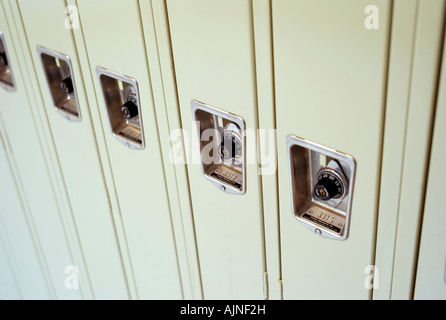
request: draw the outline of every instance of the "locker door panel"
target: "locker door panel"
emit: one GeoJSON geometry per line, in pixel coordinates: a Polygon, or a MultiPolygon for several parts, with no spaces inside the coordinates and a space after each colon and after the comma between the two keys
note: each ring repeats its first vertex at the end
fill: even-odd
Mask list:
{"type": "MultiPolygon", "coordinates": [[[[0,211],[0,250],[5,249],[9,259],[2,261],[2,266],[10,262],[14,274],[10,276],[16,276],[19,291],[15,292],[14,287],[7,291],[2,292],[6,297],[13,298],[15,294],[19,294],[20,298],[27,299],[49,299],[51,295],[48,285],[47,280],[44,275],[44,262],[37,252],[35,244],[36,240],[29,227],[29,223],[24,212],[23,203],[17,189],[5,148],[5,136],[1,132],[0,137],[0,173],[1,180],[0,189],[0,200],[1,204],[0,211]]],[[[7,280],[14,286],[14,277],[7,280]]],[[[1,257],[6,257],[4,252],[1,257]]]]}
{"type": "Polygon", "coordinates": [[[65,1],[42,1],[38,3],[24,0],[19,2],[20,13],[25,27],[30,52],[36,72],[43,103],[39,106],[44,109],[49,122],[63,176],[79,238],[81,242],[83,254],[87,265],[88,273],[82,275],[90,280],[95,298],[104,299],[128,298],[128,292],[126,276],[119,250],[125,250],[125,245],[121,246],[115,233],[115,222],[110,207],[109,198],[102,171],[100,159],[96,143],[95,133],[93,129],[88,104],[82,82],[82,74],[80,68],[75,45],[71,29],[66,28],[65,1]],[[78,122],[69,121],[55,110],[53,99],[50,92],[40,54],[37,50],[38,45],[69,57],[71,61],[71,71],[73,76],[81,118],[78,122]]]}
{"type": "Polygon", "coordinates": [[[108,152],[130,254],[139,298],[144,299],[183,299],[182,281],[188,281],[188,274],[180,274],[180,262],[177,258],[177,250],[182,250],[181,238],[174,236],[170,209],[162,158],[148,65],[137,1],[115,1],[112,7],[106,1],[81,1],[77,1],[82,22],[84,38],[90,66],[90,73],[93,78],[97,100],[95,107],[99,108],[101,124],[104,129],[108,152]],[[139,91],[139,102],[144,147],[138,150],[129,148],[114,137],[111,130],[102,86],[97,74],[97,66],[124,75],[135,80],[139,91]],[[101,21],[101,28],[97,28],[97,18],[101,15],[106,15],[108,19],[101,21]],[[103,30],[107,30],[108,36],[104,36],[103,30]],[[180,241],[177,246],[175,241],[180,241]]]}
{"type": "Polygon", "coordinates": [[[272,2],[273,22],[277,131],[278,129],[280,220],[283,291],[283,299],[368,299],[372,294],[364,283],[367,279],[366,269],[372,264],[376,222],[380,163],[388,46],[390,1],[374,1],[373,5],[379,9],[379,29],[367,29],[365,23],[367,16],[365,9],[369,3],[364,1],[280,1],[272,2]],[[323,238],[304,227],[294,216],[291,205],[290,175],[287,156],[286,137],[289,133],[350,155],[356,160],[356,176],[352,195],[353,201],[348,239],[343,241],[323,238]]]}
{"type": "MultiPolygon", "coordinates": [[[[147,60],[149,66],[154,104],[156,112],[158,131],[160,137],[168,137],[175,128],[181,128],[174,71],[172,63],[172,54],[166,7],[165,1],[139,0],[140,11],[145,40],[147,60]]],[[[160,139],[161,148],[169,197],[169,201],[177,247],[177,251],[182,277],[184,299],[202,299],[202,290],[200,272],[195,237],[188,178],[186,165],[170,162],[172,151],[172,143],[170,139],[160,139]]]]}
{"type": "Polygon", "coordinates": [[[386,108],[379,213],[375,263],[379,270],[379,286],[373,293],[373,299],[412,299],[416,269],[416,262],[418,250],[426,180],[430,149],[433,116],[436,102],[444,25],[445,1],[393,1],[392,28],[386,108]]]}
{"type": "Polygon", "coordinates": [[[257,114],[251,1],[167,1],[167,5],[182,126],[186,137],[185,145],[188,158],[188,171],[204,299],[263,299],[263,279],[265,268],[262,201],[260,179],[258,175],[255,150],[255,138],[246,142],[246,152],[252,155],[246,165],[246,194],[228,194],[215,187],[202,175],[200,157],[192,115],[191,101],[195,99],[214,107],[241,117],[246,122],[246,131],[255,134],[258,127],[257,114]]]}
{"type": "Polygon", "coordinates": [[[13,271],[12,266],[6,253],[5,246],[0,239],[0,300],[17,300],[21,299],[21,294],[17,284],[16,277],[13,271]]]}
{"type": "Polygon", "coordinates": [[[434,115],[440,69],[442,42],[444,35],[444,25],[446,2],[442,1],[419,1],[417,5],[417,23],[414,40],[413,61],[411,68],[410,99],[409,98],[404,151],[404,161],[402,165],[402,172],[398,214],[398,224],[396,232],[391,299],[412,299],[416,272],[417,255],[420,238],[420,232],[423,209],[424,194],[426,185],[432,129],[432,120],[434,115]]]}
{"type": "Polygon", "coordinates": [[[41,254],[42,266],[50,275],[51,280],[52,295],[65,299],[78,299],[82,296],[80,290],[67,290],[64,286],[65,275],[64,270],[66,266],[74,264],[74,259],[66,232],[66,227],[61,219],[60,204],[56,196],[53,184],[50,176],[47,159],[42,148],[44,141],[37,127],[35,109],[35,103],[28,93],[29,85],[23,76],[24,64],[22,59],[16,32],[6,24],[6,16],[9,20],[9,24],[14,26],[12,17],[6,12],[0,20],[0,27],[3,32],[9,56],[8,60],[13,71],[17,90],[13,92],[0,91],[0,98],[2,102],[0,106],[1,124],[5,133],[5,143],[10,146],[11,152],[10,156],[12,169],[16,178],[17,184],[23,198],[23,209],[28,221],[28,227],[34,238],[36,249],[41,254]]]}
{"type": "MultiPolygon", "coordinates": [[[[422,222],[421,237],[418,255],[418,264],[416,272],[414,295],[414,299],[446,299],[446,239],[444,231],[444,227],[446,223],[446,217],[444,213],[443,193],[445,189],[444,186],[446,175],[442,169],[442,164],[446,156],[446,146],[443,139],[446,135],[446,67],[442,64],[437,104],[436,108],[428,176],[424,206],[424,212],[422,222]]],[[[442,61],[445,61],[445,52],[444,47],[442,61]]]]}

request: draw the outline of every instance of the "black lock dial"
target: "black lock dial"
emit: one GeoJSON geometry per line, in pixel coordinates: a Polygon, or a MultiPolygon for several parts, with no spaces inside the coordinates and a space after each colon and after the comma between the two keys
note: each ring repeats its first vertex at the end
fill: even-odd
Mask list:
{"type": "Polygon", "coordinates": [[[339,198],[343,196],[345,191],[345,187],[341,177],[334,170],[330,169],[323,169],[318,173],[317,178],[318,182],[315,186],[314,190],[316,197],[321,200],[326,201],[331,199],[335,199],[339,198]]]}
{"type": "Polygon", "coordinates": [[[0,52],[0,64],[5,66],[8,65],[7,57],[6,56],[6,52],[2,52],[1,54],[0,52]]]}
{"type": "Polygon", "coordinates": [[[132,118],[138,115],[138,108],[136,104],[133,101],[129,100],[121,107],[121,112],[124,117],[128,119],[132,118]]]}
{"type": "Polygon", "coordinates": [[[75,90],[74,89],[72,81],[70,77],[68,77],[61,81],[60,86],[61,90],[65,93],[71,93],[75,90]]]}

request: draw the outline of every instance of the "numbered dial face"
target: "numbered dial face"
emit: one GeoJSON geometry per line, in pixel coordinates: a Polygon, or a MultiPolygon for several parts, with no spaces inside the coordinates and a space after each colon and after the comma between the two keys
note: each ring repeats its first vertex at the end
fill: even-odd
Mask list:
{"type": "Polygon", "coordinates": [[[342,176],[338,173],[331,169],[322,169],[317,176],[317,183],[314,188],[316,197],[321,200],[326,201],[332,199],[339,199],[344,195],[345,191],[345,184],[342,176]]]}
{"type": "Polygon", "coordinates": [[[222,136],[222,140],[223,140],[220,146],[220,153],[223,159],[227,160],[230,159],[240,159],[242,156],[242,144],[238,136],[231,132],[227,132],[229,133],[224,133],[222,136]]]}

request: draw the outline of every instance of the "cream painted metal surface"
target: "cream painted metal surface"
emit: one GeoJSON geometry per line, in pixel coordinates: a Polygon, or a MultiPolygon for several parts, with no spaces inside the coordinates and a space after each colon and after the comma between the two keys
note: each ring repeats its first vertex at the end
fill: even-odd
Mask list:
{"type": "Polygon", "coordinates": [[[174,71],[166,4],[164,0],[140,0],[139,4],[145,39],[147,61],[149,65],[153,96],[158,124],[159,135],[163,137],[170,136],[171,139],[161,139],[160,144],[164,162],[164,167],[174,230],[176,237],[178,259],[188,263],[180,263],[181,274],[189,275],[188,279],[182,278],[184,297],[188,299],[203,299],[203,294],[197,249],[190,194],[189,182],[186,164],[170,160],[175,146],[184,147],[181,133],[175,136],[173,132],[180,133],[181,121],[179,112],[176,82],[174,71]]]}
{"type": "Polygon", "coordinates": [[[444,228],[446,224],[446,217],[444,207],[444,197],[446,174],[442,169],[444,161],[446,157],[446,146],[444,139],[446,136],[446,67],[444,64],[446,57],[446,52],[443,47],[441,74],[438,92],[438,97],[435,114],[435,118],[429,166],[429,173],[427,179],[427,184],[422,222],[421,236],[416,273],[414,293],[414,299],[446,299],[446,234],[444,228]]]}
{"type": "Polygon", "coordinates": [[[9,264],[11,278],[3,278],[8,270],[0,270],[2,274],[2,281],[9,281],[0,289],[1,295],[8,299],[17,298],[17,294],[20,298],[29,299],[49,299],[51,296],[46,279],[44,275],[43,262],[40,258],[36,250],[36,238],[34,238],[29,227],[29,222],[26,217],[23,205],[23,201],[19,194],[6,152],[5,136],[3,130],[0,135],[0,174],[1,178],[0,191],[0,243],[1,257],[6,259],[6,261],[2,261],[0,266],[5,268],[9,264]]]}
{"type": "Polygon", "coordinates": [[[389,0],[360,1],[242,0],[142,0],[136,1],[74,0],[61,1],[2,0],[0,32],[8,50],[7,60],[14,72],[14,93],[0,88],[0,155],[1,191],[0,225],[0,298],[42,298],[243,299],[282,298],[289,299],[412,299],[444,299],[446,295],[446,255],[440,199],[444,177],[439,169],[446,153],[440,137],[445,136],[444,65],[436,113],[434,109],[444,31],[445,1],[389,0]],[[291,134],[352,155],[358,165],[356,180],[349,194],[354,194],[348,237],[337,242],[308,231],[293,216],[286,138],[291,134]],[[191,102],[197,100],[242,117],[247,129],[244,190],[236,195],[212,187],[202,170],[191,102]],[[96,72],[98,65],[130,77],[139,88],[138,113],[142,142],[137,148],[127,148],[112,134],[101,84],[96,72]],[[36,47],[45,46],[70,58],[79,102],[78,123],[68,121],[56,111],[36,47]],[[255,129],[277,127],[279,173],[268,171],[269,151],[276,144],[255,129]],[[67,290],[64,286],[66,265],[80,266],[81,290],[67,290]],[[83,22],[81,28],[67,28],[67,13],[72,23],[83,22]],[[429,165],[430,133],[436,115],[429,165]],[[185,154],[186,166],[173,158],[185,154]]]}
{"type": "Polygon", "coordinates": [[[368,29],[365,23],[368,16],[364,11],[369,3],[364,1],[287,1],[279,0],[272,3],[273,22],[277,127],[278,131],[280,219],[283,295],[283,299],[369,299],[371,295],[368,270],[373,263],[378,198],[382,132],[388,52],[390,1],[373,1],[379,12],[379,29],[368,29]],[[289,173],[287,169],[286,138],[290,133],[337,150],[341,150],[355,158],[357,166],[349,236],[346,241],[332,241],[310,232],[294,218],[290,204],[289,173]]]}
{"type": "Polygon", "coordinates": [[[416,27],[417,7],[417,0],[396,0],[393,5],[392,16],[392,26],[389,59],[389,66],[387,90],[385,123],[384,132],[392,132],[384,135],[379,208],[380,216],[378,220],[377,240],[375,258],[375,264],[379,269],[379,288],[374,287],[373,299],[390,299],[392,288],[393,264],[396,237],[395,236],[398,219],[399,192],[401,183],[402,164],[404,157],[404,144],[408,103],[410,96],[411,66],[413,62],[414,35],[416,27]]]}
{"type": "Polygon", "coordinates": [[[258,0],[252,2],[254,41],[256,68],[256,76],[257,98],[259,125],[259,140],[258,149],[260,164],[259,171],[262,181],[262,191],[264,218],[265,244],[268,286],[266,291],[268,299],[282,299],[282,287],[280,257],[280,241],[277,172],[277,144],[275,104],[273,54],[272,21],[271,0],[258,0]]]}
{"type": "Polygon", "coordinates": [[[167,1],[167,7],[178,91],[178,97],[188,163],[188,171],[203,289],[204,299],[261,299],[265,297],[263,286],[265,267],[261,182],[257,171],[256,144],[257,115],[254,54],[253,45],[251,1],[221,1],[195,0],[193,1],[167,1]],[[247,137],[246,193],[242,195],[227,194],[210,185],[209,181],[202,175],[199,154],[199,150],[194,133],[195,128],[192,122],[191,101],[194,99],[242,117],[246,124],[246,131],[252,135],[247,137]]]}
{"type": "Polygon", "coordinates": [[[121,251],[125,251],[126,244],[118,242],[115,225],[120,222],[113,220],[109,199],[112,194],[108,194],[103,175],[95,137],[89,112],[89,107],[83,86],[77,85],[77,97],[83,120],[79,122],[70,122],[63,118],[54,110],[52,98],[49,93],[44,73],[41,67],[41,60],[35,49],[40,45],[58,52],[62,52],[70,57],[74,79],[82,79],[82,75],[77,57],[76,47],[73,39],[72,30],[67,28],[64,23],[65,15],[65,1],[18,1],[28,42],[28,49],[32,57],[38,80],[43,101],[40,107],[44,109],[50,125],[64,179],[65,184],[78,234],[89,274],[80,274],[90,280],[94,297],[100,299],[124,299],[129,298],[125,266],[121,258],[121,251]]]}
{"type": "MultiPolygon", "coordinates": [[[[82,23],[84,39],[89,61],[83,61],[83,65],[89,66],[89,72],[94,78],[94,85],[97,103],[91,95],[90,103],[92,107],[97,107],[100,114],[100,124],[103,128],[122,218],[133,269],[137,295],[140,299],[180,299],[184,297],[182,280],[187,284],[189,275],[183,264],[188,262],[176,257],[184,256],[182,238],[172,232],[177,228],[172,222],[173,218],[169,206],[169,202],[158,133],[150,79],[138,6],[138,2],[119,1],[110,6],[108,1],[77,1],[82,23]],[[142,123],[144,130],[145,146],[143,150],[134,150],[125,147],[110,133],[107,111],[103,99],[102,88],[96,76],[96,69],[99,66],[133,78],[138,84],[142,123]],[[108,19],[101,21],[102,27],[97,29],[97,16],[106,15],[108,19]],[[104,36],[102,29],[113,35],[113,39],[104,36]],[[129,35],[131,35],[132,42],[129,46],[129,35]]],[[[161,139],[169,139],[165,136],[161,139]]],[[[83,73],[87,76],[87,71],[83,73]]]]}
{"type": "Polygon", "coordinates": [[[420,227],[430,143],[430,136],[439,69],[441,45],[444,29],[444,1],[414,1],[396,0],[393,8],[392,29],[386,109],[386,114],[381,183],[378,227],[375,264],[379,270],[379,287],[374,288],[373,299],[411,299],[413,295],[420,227]]]}
{"type": "Polygon", "coordinates": [[[422,215],[424,192],[426,181],[430,146],[432,121],[435,109],[442,44],[444,29],[445,1],[438,0],[436,1],[418,1],[418,14],[413,53],[414,59],[412,66],[412,75],[410,87],[410,97],[408,108],[405,142],[398,213],[398,226],[396,232],[396,242],[392,283],[392,299],[412,299],[416,269],[420,224],[422,215]]]}
{"type": "Polygon", "coordinates": [[[0,238],[0,300],[17,300],[22,298],[19,287],[18,287],[15,275],[13,271],[11,263],[9,258],[7,255],[5,247],[0,238]]]}
{"type": "MultiPolygon", "coordinates": [[[[36,254],[41,263],[40,267],[46,278],[47,297],[65,299],[79,299],[85,294],[85,290],[67,290],[64,285],[66,275],[64,271],[67,265],[77,264],[82,271],[82,265],[74,254],[75,243],[70,241],[67,234],[69,231],[61,216],[61,205],[60,200],[56,195],[48,166],[48,160],[43,148],[45,142],[37,123],[36,104],[29,94],[29,83],[26,77],[25,61],[21,51],[17,31],[9,26],[15,26],[13,18],[9,11],[1,11],[0,29],[4,31],[9,54],[9,59],[14,67],[17,90],[13,92],[0,91],[0,103],[1,125],[5,134],[4,141],[8,147],[12,168],[18,188],[22,196],[22,209],[27,226],[24,230],[30,234],[22,234],[14,231],[15,225],[6,226],[7,232],[25,238],[30,237],[36,252],[29,255],[31,259],[36,254]]],[[[9,215],[17,214],[17,220],[21,213],[10,210],[9,215]]],[[[26,254],[18,258],[26,259],[26,254]]],[[[35,268],[36,278],[39,269],[35,268]]],[[[36,295],[42,290],[36,289],[36,295]]],[[[31,277],[34,272],[28,271],[31,277]]],[[[30,261],[30,269],[34,266],[30,261]]],[[[5,10],[10,8],[5,5],[5,10]]],[[[85,277],[80,282],[84,283],[85,277]]]]}

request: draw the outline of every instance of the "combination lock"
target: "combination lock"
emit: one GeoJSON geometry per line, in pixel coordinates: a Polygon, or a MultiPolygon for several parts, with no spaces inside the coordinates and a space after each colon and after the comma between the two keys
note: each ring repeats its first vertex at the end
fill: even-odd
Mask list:
{"type": "Polygon", "coordinates": [[[129,100],[121,106],[121,114],[125,117],[123,118],[129,119],[134,117],[138,115],[138,108],[135,102],[131,100],[129,100]]]}
{"type": "Polygon", "coordinates": [[[223,161],[228,161],[237,166],[241,164],[243,153],[241,134],[239,128],[234,123],[230,123],[225,126],[222,136],[222,140],[219,151],[223,161]]]}
{"type": "Polygon", "coordinates": [[[6,56],[6,52],[2,52],[1,54],[0,52],[0,65],[7,66],[8,64],[7,58],[6,56]]]}
{"type": "Polygon", "coordinates": [[[343,198],[346,194],[348,182],[341,169],[336,161],[332,160],[326,167],[321,168],[318,172],[316,176],[317,183],[314,187],[314,193],[317,198],[323,201],[327,201],[331,199],[335,200],[339,200],[343,198]]]}
{"type": "Polygon", "coordinates": [[[72,93],[74,90],[73,83],[70,77],[68,77],[61,81],[60,86],[62,92],[67,93],[72,93]]]}

